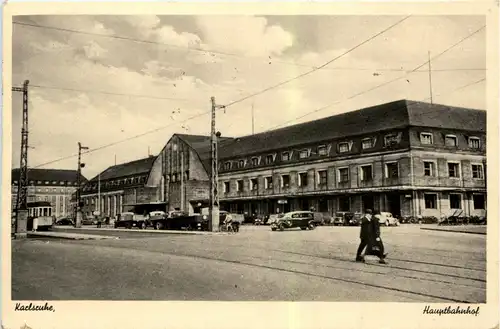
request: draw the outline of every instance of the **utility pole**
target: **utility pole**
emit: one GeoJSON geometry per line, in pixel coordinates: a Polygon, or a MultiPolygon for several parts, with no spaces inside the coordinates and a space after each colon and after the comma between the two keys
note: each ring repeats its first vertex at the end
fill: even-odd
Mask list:
{"type": "Polygon", "coordinates": [[[25,80],[22,87],[13,87],[11,91],[22,92],[23,96],[23,117],[21,133],[21,143],[20,166],[20,174],[18,182],[18,186],[16,202],[16,208],[15,237],[18,238],[23,238],[27,236],[27,229],[28,209],[27,205],[28,183],[28,88],[29,80],[25,80]]]}
{"type": "Polygon", "coordinates": [[[184,206],[185,201],[184,182],[184,154],[183,149],[180,149],[180,161],[181,171],[180,176],[181,182],[180,180],[181,192],[181,206],[180,208],[181,212],[184,212],[185,207],[184,206]]]}
{"type": "Polygon", "coordinates": [[[215,120],[216,118],[215,113],[217,108],[224,108],[224,106],[217,106],[215,102],[215,97],[211,97],[211,165],[210,197],[209,213],[209,228],[213,231],[219,231],[219,209],[218,186],[218,137],[220,137],[220,132],[216,132],[216,127],[215,120]]]}
{"type": "Polygon", "coordinates": [[[75,225],[77,228],[81,227],[82,215],[80,203],[81,201],[81,168],[85,167],[85,163],[81,163],[81,154],[82,150],[88,150],[89,148],[84,146],[83,147],[79,141],[78,143],[78,158],[77,179],[76,201],[76,216],[75,225]]]}
{"type": "Polygon", "coordinates": [[[428,53],[428,59],[429,71],[428,69],[429,75],[429,80],[430,96],[430,100],[431,104],[433,104],[433,100],[432,83],[431,65],[430,50],[428,53]]]}

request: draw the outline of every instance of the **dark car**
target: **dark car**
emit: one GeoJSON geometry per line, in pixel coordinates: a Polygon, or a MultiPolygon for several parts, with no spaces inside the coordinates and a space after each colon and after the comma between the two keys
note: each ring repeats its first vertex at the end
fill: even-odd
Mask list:
{"type": "Polygon", "coordinates": [[[271,230],[274,231],[278,230],[283,231],[284,229],[299,228],[303,230],[307,229],[312,230],[316,227],[314,220],[314,213],[310,211],[296,211],[292,212],[286,213],[271,224],[271,230]]]}
{"type": "Polygon", "coordinates": [[[56,221],[55,225],[66,226],[74,225],[74,221],[70,218],[69,217],[67,218],[62,218],[56,221]]]}

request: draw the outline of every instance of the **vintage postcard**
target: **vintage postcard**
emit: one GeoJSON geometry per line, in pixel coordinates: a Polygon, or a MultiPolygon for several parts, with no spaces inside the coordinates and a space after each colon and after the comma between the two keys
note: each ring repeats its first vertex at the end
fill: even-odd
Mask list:
{"type": "Polygon", "coordinates": [[[432,3],[154,3],[6,3],[3,12],[2,213],[2,328],[360,328],[498,328],[498,5],[497,1],[432,3]]]}

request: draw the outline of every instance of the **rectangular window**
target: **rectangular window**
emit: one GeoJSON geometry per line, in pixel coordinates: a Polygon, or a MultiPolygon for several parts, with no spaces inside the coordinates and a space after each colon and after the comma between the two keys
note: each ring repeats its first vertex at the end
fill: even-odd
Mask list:
{"type": "Polygon", "coordinates": [[[372,166],[373,165],[363,165],[365,166],[361,166],[360,174],[361,176],[361,180],[364,181],[370,181],[373,179],[372,166]]]}
{"type": "Polygon", "coordinates": [[[342,197],[342,196],[338,198],[338,207],[339,211],[342,211],[346,212],[350,211],[350,198],[348,197],[342,197]]]}
{"type": "Polygon", "coordinates": [[[449,177],[456,178],[460,177],[459,172],[459,164],[457,163],[448,163],[448,173],[449,177]]]}
{"type": "Polygon", "coordinates": [[[468,140],[469,147],[475,149],[479,149],[480,147],[480,139],[476,137],[469,137],[468,140]]]}
{"type": "Polygon", "coordinates": [[[459,194],[450,194],[449,197],[450,205],[450,209],[462,209],[461,204],[461,195],[459,194]]]}
{"type": "Polygon", "coordinates": [[[230,170],[231,168],[231,162],[227,161],[229,162],[225,162],[224,167],[225,170],[230,170]]]}
{"type": "Polygon", "coordinates": [[[445,138],[445,146],[452,147],[456,147],[457,145],[457,137],[453,135],[446,135],[445,138]]]}
{"type": "Polygon", "coordinates": [[[319,146],[318,149],[318,155],[323,156],[327,155],[328,151],[327,153],[327,147],[323,145],[321,146],[319,146]]]}
{"type": "Polygon", "coordinates": [[[238,180],[237,183],[237,190],[238,192],[242,192],[244,188],[244,184],[243,180],[238,180]]]}
{"type": "Polygon", "coordinates": [[[304,173],[299,173],[298,176],[299,180],[298,185],[302,187],[307,186],[308,184],[308,177],[307,172],[302,172],[304,173]]]}
{"type": "Polygon", "coordinates": [[[475,194],[474,193],[473,198],[474,209],[476,209],[480,210],[485,209],[485,195],[481,194],[475,194]]]}
{"type": "Polygon", "coordinates": [[[434,144],[433,143],[433,135],[430,133],[422,133],[421,132],[420,137],[421,144],[428,145],[434,144]]]}
{"type": "Polygon", "coordinates": [[[273,155],[267,155],[266,158],[266,164],[272,164],[273,162],[273,155]]]}
{"type": "Polygon", "coordinates": [[[268,176],[270,177],[265,177],[265,188],[268,189],[272,189],[273,187],[273,181],[272,176],[268,176]]]}
{"type": "Polygon", "coordinates": [[[230,182],[224,182],[224,193],[229,193],[230,191],[230,182]]]}
{"type": "Polygon", "coordinates": [[[472,177],[476,179],[482,179],[484,178],[483,171],[483,166],[480,164],[473,164],[471,165],[472,169],[472,177]]]}
{"type": "Polygon", "coordinates": [[[392,162],[394,163],[387,163],[385,166],[386,172],[386,178],[398,178],[399,176],[398,167],[398,163],[396,162],[392,162]]]}
{"type": "Polygon", "coordinates": [[[255,157],[253,158],[252,159],[252,166],[258,166],[258,162],[260,162],[257,160],[260,160],[256,157],[255,157]]]}
{"type": "Polygon", "coordinates": [[[244,168],[245,164],[245,161],[243,160],[239,160],[238,164],[239,162],[239,168],[244,168]]]}
{"type": "Polygon", "coordinates": [[[347,142],[343,142],[338,144],[339,150],[340,153],[344,153],[349,151],[349,144],[347,142]]]}
{"type": "Polygon", "coordinates": [[[424,194],[425,208],[428,209],[437,209],[437,195],[435,194],[424,194]]]}
{"type": "Polygon", "coordinates": [[[348,182],[349,180],[349,168],[341,168],[339,169],[338,170],[338,181],[341,183],[348,182]]]}
{"type": "Polygon", "coordinates": [[[290,176],[288,175],[283,175],[281,176],[282,180],[282,187],[285,187],[286,188],[290,186],[290,176]]]}
{"type": "Polygon", "coordinates": [[[288,152],[283,152],[282,155],[282,161],[289,161],[290,159],[290,153],[288,152]]]}
{"type": "Polygon", "coordinates": [[[302,159],[308,158],[309,154],[308,150],[301,150],[299,153],[299,158],[302,159]]]}
{"type": "Polygon", "coordinates": [[[428,176],[431,177],[435,176],[435,166],[434,162],[430,161],[424,161],[424,176],[428,176]]]}
{"type": "Polygon", "coordinates": [[[362,140],[362,149],[368,149],[373,147],[373,139],[371,138],[366,138],[362,140]]]}
{"type": "Polygon", "coordinates": [[[327,185],[327,171],[325,170],[321,170],[319,171],[318,172],[318,184],[321,185],[327,185]]]}
{"type": "Polygon", "coordinates": [[[256,178],[254,178],[250,180],[250,188],[253,192],[254,191],[258,190],[258,179],[256,178]]]}

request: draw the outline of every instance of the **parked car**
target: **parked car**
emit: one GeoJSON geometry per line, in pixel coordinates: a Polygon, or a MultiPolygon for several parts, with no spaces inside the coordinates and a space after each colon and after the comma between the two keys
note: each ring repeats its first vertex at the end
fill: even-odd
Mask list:
{"type": "Polygon", "coordinates": [[[314,212],[314,222],[316,226],[323,225],[327,225],[331,223],[332,222],[332,218],[328,213],[324,212],[314,212]]]}
{"type": "Polygon", "coordinates": [[[114,224],[114,227],[117,228],[123,227],[129,229],[136,227],[142,229],[146,229],[147,225],[147,222],[145,216],[141,215],[134,214],[133,212],[125,212],[120,214],[114,224]]]}
{"type": "Polygon", "coordinates": [[[74,222],[72,218],[68,217],[66,218],[62,218],[57,220],[55,224],[55,225],[66,226],[74,225],[74,222]]]}
{"type": "Polygon", "coordinates": [[[284,229],[297,228],[297,227],[303,230],[307,229],[311,230],[315,229],[316,226],[314,222],[314,213],[310,211],[295,211],[293,212],[285,213],[282,217],[277,219],[276,221],[271,224],[271,230],[274,231],[278,230],[283,231],[284,229]]]}
{"type": "Polygon", "coordinates": [[[336,213],[333,221],[333,225],[336,226],[344,226],[349,225],[350,220],[353,218],[354,214],[351,212],[340,212],[340,211],[336,213]]]}
{"type": "Polygon", "coordinates": [[[378,215],[375,215],[378,217],[380,225],[391,226],[399,226],[399,221],[397,218],[393,217],[392,213],[386,212],[382,212],[378,215]]]}

